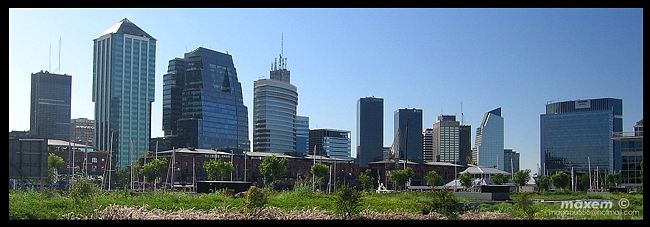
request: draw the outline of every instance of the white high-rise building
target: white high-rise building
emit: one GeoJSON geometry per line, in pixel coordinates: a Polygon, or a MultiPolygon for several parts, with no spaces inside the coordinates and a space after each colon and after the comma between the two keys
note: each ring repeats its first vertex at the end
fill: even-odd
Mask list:
{"type": "Polygon", "coordinates": [[[481,123],[476,132],[476,158],[475,162],[480,166],[493,167],[504,171],[504,120],[501,114],[501,109],[500,107],[486,113],[481,123]]]}

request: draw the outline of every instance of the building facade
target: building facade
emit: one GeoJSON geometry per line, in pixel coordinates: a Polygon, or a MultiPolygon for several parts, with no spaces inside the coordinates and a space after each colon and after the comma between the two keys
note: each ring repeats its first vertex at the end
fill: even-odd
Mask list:
{"type": "Polygon", "coordinates": [[[290,84],[290,72],[286,67],[286,59],[280,55],[280,61],[273,64],[270,73],[270,79],[261,79],[254,81],[253,114],[253,151],[260,152],[268,152],[290,154],[296,153],[296,111],[298,103],[298,96],[297,89],[294,85],[290,84]]]}
{"type": "Polygon", "coordinates": [[[367,167],[369,162],[384,160],[382,152],[383,148],[383,98],[371,97],[366,97],[358,99],[357,106],[357,148],[356,146],[357,160],[361,168],[362,167],[367,167]]]}
{"type": "Polygon", "coordinates": [[[505,160],[504,167],[504,171],[505,171],[512,174],[520,170],[519,165],[520,161],[520,153],[517,152],[512,149],[504,149],[504,162],[505,160]]]}
{"type": "Polygon", "coordinates": [[[642,177],[643,145],[643,120],[639,120],[634,126],[634,133],[615,133],[614,139],[620,143],[621,149],[621,169],[620,171],[622,180],[621,181],[622,185],[628,187],[634,187],[638,188],[642,186],[642,177]]]}
{"type": "Polygon", "coordinates": [[[244,150],[250,149],[250,143],[248,139],[248,109],[243,103],[241,84],[238,80],[236,69],[231,55],[200,47],[192,51],[184,54],[184,58],[176,58],[169,61],[168,73],[164,75],[163,106],[163,130],[166,136],[176,135],[175,142],[175,147],[214,148],[220,148],[244,150]]]}
{"type": "Polygon", "coordinates": [[[31,74],[31,94],[30,117],[30,135],[34,138],[69,140],[70,136],[71,96],[71,75],[65,75],[55,74],[45,71],[41,71],[36,73],[31,74]]]}
{"type": "Polygon", "coordinates": [[[75,143],[84,144],[89,146],[93,146],[94,135],[95,131],[95,121],[91,119],[83,118],[71,119],[71,137],[70,141],[75,143]]]}
{"type": "Polygon", "coordinates": [[[394,124],[395,146],[397,157],[402,160],[407,160],[419,163],[422,163],[422,110],[413,108],[414,109],[399,109],[394,112],[394,124]]]}
{"type": "Polygon", "coordinates": [[[436,160],[435,161],[450,163],[456,163],[456,164],[460,162],[460,134],[459,132],[460,122],[456,120],[455,115],[440,115],[436,121],[433,126],[433,142],[432,140],[433,153],[436,160]]]}
{"type": "Polygon", "coordinates": [[[423,161],[425,162],[438,161],[437,158],[433,158],[438,156],[434,155],[433,144],[433,129],[431,128],[427,128],[422,132],[423,136],[423,161]]]}
{"type": "Polygon", "coordinates": [[[309,144],[309,131],[310,133],[309,124],[309,117],[303,116],[296,116],[296,155],[294,156],[306,156],[309,152],[310,147],[309,144]]]}
{"type": "Polygon", "coordinates": [[[151,105],[155,97],[155,69],[156,39],[155,39],[126,18],[114,25],[94,39],[93,54],[93,90],[92,99],[95,104],[95,146],[98,150],[105,151],[112,150],[117,169],[130,165],[136,158],[149,150],[149,144],[151,124],[151,105]]]}
{"type": "Polygon", "coordinates": [[[480,125],[476,131],[476,138],[475,143],[477,156],[476,162],[479,166],[496,168],[500,170],[504,170],[504,158],[503,154],[504,148],[504,120],[501,114],[501,109],[500,107],[486,113],[480,125]]]}
{"type": "Polygon", "coordinates": [[[459,153],[460,157],[459,158],[459,163],[457,164],[465,165],[469,164],[472,159],[471,142],[471,126],[469,125],[460,125],[459,128],[459,146],[460,144],[459,153]]]}
{"type": "Polygon", "coordinates": [[[552,174],[558,171],[570,172],[572,167],[578,173],[587,173],[590,165],[592,170],[599,169],[600,174],[605,173],[617,172],[621,167],[620,162],[621,156],[619,142],[612,139],[615,132],[622,132],[622,99],[602,98],[594,99],[567,101],[546,104],[546,113],[540,115],[540,150],[541,168],[543,174],[552,174]]]}
{"type": "MultiPolygon", "coordinates": [[[[315,149],[316,153],[315,155],[320,155],[328,157],[344,159],[352,159],[351,154],[351,146],[350,131],[343,130],[329,129],[316,129],[310,130],[309,137],[309,144],[315,149]]],[[[314,154],[312,150],[310,154],[314,154]]]]}

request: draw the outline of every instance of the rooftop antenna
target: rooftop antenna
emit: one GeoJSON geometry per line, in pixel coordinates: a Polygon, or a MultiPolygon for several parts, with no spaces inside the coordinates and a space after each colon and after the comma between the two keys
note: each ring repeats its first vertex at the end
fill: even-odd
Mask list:
{"type": "Polygon", "coordinates": [[[58,58],[59,56],[58,62],[58,66],[57,73],[61,72],[60,71],[61,64],[60,66],[60,64],[61,60],[60,62],[61,58],[60,60],[61,54],[61,37],[60,35],[59,43],[59,47],[58,58]]]}
{"type": "Polygon", "coordinates": [[[464,125],[464,120],[463,109],[462,100],[461,102],[461,125],[464,125]]]}
{"type": "Polygon", "coordinates": [[[283,54],[283,31],[281,34],[281,57],[283,54]]]}

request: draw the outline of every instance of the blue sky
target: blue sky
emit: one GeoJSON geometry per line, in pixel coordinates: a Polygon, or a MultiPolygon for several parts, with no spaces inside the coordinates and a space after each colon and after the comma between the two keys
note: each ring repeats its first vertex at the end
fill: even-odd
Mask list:
{"type": "Polygon", "coordinates": [[[168,61],[200,46],[229,53],[233,56],[243,91],[244,103],[249,109],[249,120],[252,119],[252,82],[261,77],[268,77],[269,66],[280,53],[280,36],[284,32],[284,54],[288,59],[288,67],[292,74],[292,83],[298,87],[299,97],[298,113],[310,117],[310,127],[352,130],[352,153],[356,155],[356,103],[359,98],[373,95],[384,98],[384,145],[389,146],[393,139],[393,115],[396,108],[423,108],[424,127],[431,127],[439,113],[460,115],[460,105],[462,101],[465,123],[472,125],[472,137],[485,112],[501,106],[505,124],[505,146],[521,152],[521,167],[536,170],[539,159],[539,115],[544,112],[546,102],[590,98],[611,97],[623,99],[624,131],[632,131],[632,125],[643,116],[643,9],[181,9],[9,9],[9,130],[29,130],[30,73],[49,69],[49,48],[52,44],[51,71],[58,69],[58,40],[62,39],[60,73],[72,74],[72,118],[94,118],[92,95],[92,40],[109,27],[126,17],[158,40],[156,58],[156,100],[153,104],[151,136],[162,136],[162,76],[166,71],[168,61]]]}

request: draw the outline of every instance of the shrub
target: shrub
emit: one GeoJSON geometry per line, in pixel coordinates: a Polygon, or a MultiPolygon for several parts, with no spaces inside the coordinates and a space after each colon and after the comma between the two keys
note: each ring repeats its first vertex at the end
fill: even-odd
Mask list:
{"type": "Polygon", "coordinates": [[[336,207],[336,212],[339,217],[343,219],[352,219],[358,217],[360,210],[359,208],[361,204],[360,203],[362,195],[355,189],[346,185],[342,185],[337,190],[335,203],[336,207]]]}
{"type": "Polygon", "coordinates": [[[262,189],[258,188],[252,185],[246,193],[244,202],[245,206],[245,211],[250,219],[258,216],[264,209],[267,203],[268,199],[268,194],[262,189]]]}
{"type": "Polygon", "coordinates": [[[464,212],[463,204],[458,202],[458,201],[452,193],[448,191],[438,191],[432,193],[432,199],[423,203],[422,213],[426,215],[432,212],[436,212],[446,216],[447,218],[454,219],[464,212]]]}
{"type": "Polygon", "coordinates": [[[75,198],[76,200],[80,199],[85,200],[92,198],[93,195],[97,194],[100,190],[97,186],[93,184],[90,180],[84,177],[79,177],[81,178],[77,178],[75,182],[72,186],[70,192],[71,197],[75,198]]]}
{"type": "Polygon", "coordinates": [[[260,171],[264,177],[264,182],[267,187],[278,178],[282,176],[286,173],[287,169],[287,160],[283,158],[277,158],[276,156],[272,156],[263,159],[259,167],[260,171]]]}
{"type": "Polygon", "coordinates": [[[558,189],[565,189],[569,186],[570,180],[570,178],[566,173],[562,172],[557,172],[551,176],[551,180],[553,185],[554,186],[558,189]]]}
{"type": "Polygon", "coordinates": [[[528,219],[533,219],[535,213],[535,209],[534,209],[532,200],[529,199],[530,193],[520,193],[519,196],[515,197],[514,199],[516,203],[516,207],[517,207],[523,211],[528,219]]]}
{"type": "Polygon", "coordinates": [[[507,175],[500,173],[494,174],[491,178],[494,183],[498,185],[502,185],[504,183],[508,181],[508,176],[505,176],[507,175]]]}
{"type": "Polygon", "coordinates": [[[369,175],[370,171],[368,170],[367,169],[365,174],[364,172],[359,173],[359,180],[361,184],[363,191],[372,191],[374,187],[373,186],[373,180],[372,176],[369,175]]]}

